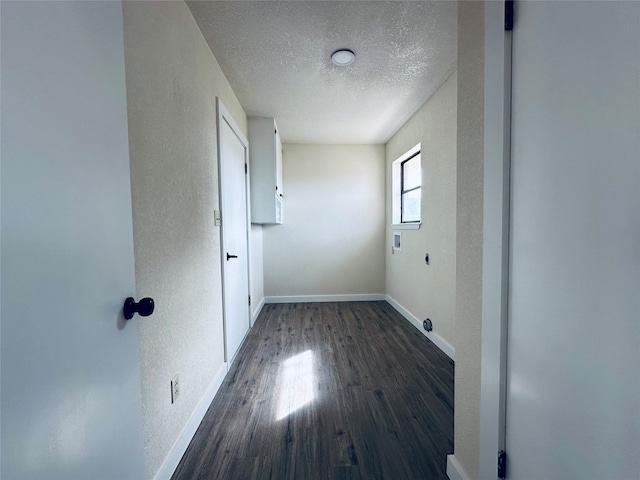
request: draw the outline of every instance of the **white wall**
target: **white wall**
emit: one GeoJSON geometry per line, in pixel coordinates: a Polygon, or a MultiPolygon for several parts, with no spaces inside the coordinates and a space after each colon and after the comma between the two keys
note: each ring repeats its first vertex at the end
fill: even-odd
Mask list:
{"type": "Polygon", "coordinates": [[[471,478],[477,478],[479,469],[480,387],[482,292],[483,221],[484,111],[484,1],[464,1],[458,3],[458,115],[457,142],[458,148],[457,189],[457,237],[456,242],[457,272],[456,307],[456,349],[454,425],[455,460],[471,478]]]}
{"type": "Polygon", "coordinates": [[[384,275],[384,211],[385,196],[384,145],[309,145],[285,144],[283,156],[284,192],[284,224],[263,227],[264,249],[264,289],[266,297],[275,296],[363,294],[381,294],[385,292],[384,275]]]}
{"type": "Polygon", "coordinates": [[[156,300],[156,311],[149,321],[140,322],[140,348],[147,479],[155,475],[192,414],[224,363],[224,350],[219,227],[214,226],[213,212],[219,205],[217,180],[216,96],[220,97],[246,136],[246,116],[184,2],[125,2],[124,7],[124,27],[137,293],[139,297],[150,296],[156,300]],[[170,381],[175,374],[180,374],[180,396],[173,405],[170,401],[170,381]]]}
{"type": "Polygon", "coordinates": [[[391,139],[386,146],[387,195],[386,250],[386,282],[387,294],[418,319],[430,318],[433,323],[433,332],[451,345],[455,345],[456,236],[456,122],[457,76],[455,72],[391,139]],[[420,142],[423,179],[421,209],[422,224],[419,230],[402,230],[402,251],[392,253],[392,238],[394,229],[391,225],[392,163],[420,142]],[[430,265],[425,265],[425,253],[430,255],[430,265]]]}

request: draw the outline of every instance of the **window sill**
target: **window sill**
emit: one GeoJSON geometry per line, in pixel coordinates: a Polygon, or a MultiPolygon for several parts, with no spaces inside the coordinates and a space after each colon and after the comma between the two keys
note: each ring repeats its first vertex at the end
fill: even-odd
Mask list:
{"type": "Polygon", "coordinates": [[[391,227],[395,230],[416,230],[420,229],[421,223],[422,222],[415,222],[417,223],[412,223],[392,224],[391,227]]]}

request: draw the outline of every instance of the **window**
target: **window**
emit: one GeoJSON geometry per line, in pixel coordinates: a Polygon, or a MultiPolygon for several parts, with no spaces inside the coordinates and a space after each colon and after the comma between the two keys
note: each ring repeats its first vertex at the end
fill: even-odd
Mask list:
{"type": "Polygon", "coordinates": [[[421,220],[421,192],[422,174],[420,148],[420,143],[394,162],[392,168],[392,182],[393,198],[392,211],[393,215],[392,222],[394,226],[398,226],[402,228],[419,228],[421,220]]]}
{"type": "Polygon", "coordinates": [[[421,174],[420,153],[418,152],[408,159],[401,162],[401,210],[400,223],[412,223],[420,221],[421,182],[421,174]]]}

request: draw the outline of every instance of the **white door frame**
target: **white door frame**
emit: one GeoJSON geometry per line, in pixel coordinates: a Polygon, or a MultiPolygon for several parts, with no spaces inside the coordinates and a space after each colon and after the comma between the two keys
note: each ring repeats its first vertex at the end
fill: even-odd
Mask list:
{"type": "Polygon", "coordinates": [[[482,319],[481,360],[480,444],[479,475],[481,479],[497,479],[497,453],[505,448],[507,342],[509,269],[510,131],[511,103],[511,32],[504,32],[505,1],[485,1],[484,34],[484,154],[482,319]]]}
{"type": "MultiPolygon", "coordinates": [[[[250,221],[251,217],[250,206],[250,172],[248,168],[249,162],[249,143],[239,126],[238,126],[220,98],[216,96],[217,118],[217,138],[218,172],[219,197],[221,216],[220,241],[220,256],[222,276],[223,309],[224,327],[225,361],[229,369],[233,358],[228,351],[226,331],[227,331],[227,311],[225,294],[227,282],[227,263],[225,257],[227,251],[226,246],[224,226],[225,224],[224,214],[225,208],[223,195],[225,186],[223,180],[224,164],[222,160],[221,150],[221,130],[224,123],[228,125],[239,139],[244,148],[245,156],[245,165],[247,165],[247,173],[245,177],[246,210],[247,262],[247,266],[248,292],[251,293],[251,225],[250,221]]],[[[249,325],[253,327],[251,311],[251,306],[247,303],[249,325]]]]}

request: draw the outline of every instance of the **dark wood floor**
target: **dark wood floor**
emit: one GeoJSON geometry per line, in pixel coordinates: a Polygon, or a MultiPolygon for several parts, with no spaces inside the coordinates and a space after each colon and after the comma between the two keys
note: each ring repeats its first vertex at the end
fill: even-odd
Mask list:
{"type": "Polygon", "coordinates": [[[241,348],[233,365],[174,474],[173,479],[383,479],[445,479],[446,455],[453,452],[453,362],[385,302],[351,302],[344,303],[267,304],[241,348]]]}

